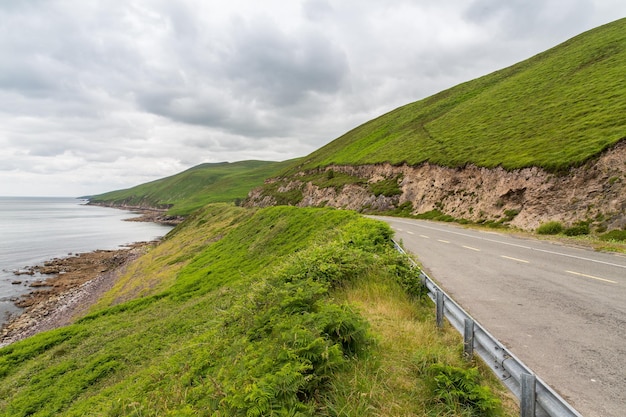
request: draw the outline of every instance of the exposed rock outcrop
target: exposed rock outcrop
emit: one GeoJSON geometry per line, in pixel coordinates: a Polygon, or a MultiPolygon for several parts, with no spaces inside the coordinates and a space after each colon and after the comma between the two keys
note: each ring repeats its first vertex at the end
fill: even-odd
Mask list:
{"type": "Polygon", "coordinates": [[[317,174],[331,171],[358,177],[361,182],[347,184],[342,187],[321,187],[313,182],[304,180],[306,172],[293,177],[269,179],[266,186],[251,191],[245,204],[251,206],[266,206],[276,204],[278,195],[299,190],[302,196],[297,202],[297,206],[330,206],[366,212],[392,210],[411,202],[411,212],[415,214],[438,210],[455,218],[475,221],[507,219],[510,225],[523,229],[530,230],[547,221],[557,220],[568,226],[580,221],[592,220],[596,226],[608,229],[618,229],[626,227],[626,140],[622,140],[597,158],[580,167],[572,168],[567,172],[559,175],[534,167],[510,171],[500,168],[489,169],[470,165],[463,168],[449,168],[426,163],[416,166],[383,164],[355,166],[329,166],[319,170],[317,174]],[[372,192],[372,184],[397,178],[398,194],[388,196],[372,192]],[[268,185],[274,185],[275,194],[268,193],[268,185]]]}

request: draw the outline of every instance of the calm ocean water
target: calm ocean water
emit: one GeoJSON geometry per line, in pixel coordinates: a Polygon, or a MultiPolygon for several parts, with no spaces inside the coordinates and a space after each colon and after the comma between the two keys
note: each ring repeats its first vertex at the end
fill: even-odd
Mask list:
{"type": "Polygon", "coordinates": [[[85,205],[85,201],[73,198],[7,197],[0,197],[0,323],[5,321],[7,314],[18,311],[10,300],[29,291],[28,283],[41,278],[26,275],[16,276],[13,271],[40,264],[49,259],[100,249],[115,249],[134,242],[149,241],[165,235],[172,227],[151,223],[122,221],[138,215],[129,212],[116,209],[85,205]],[[20,285],[12,284],[15,280],[23,281],[20,285]]]}

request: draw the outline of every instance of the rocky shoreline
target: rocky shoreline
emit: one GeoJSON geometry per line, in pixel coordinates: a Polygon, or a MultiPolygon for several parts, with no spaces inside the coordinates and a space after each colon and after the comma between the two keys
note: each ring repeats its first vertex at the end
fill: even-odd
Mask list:
{"type": "Polygon", "coordinates": [[[138,217],[126,219],[126,221],[143,222],[151,222],[164,225],[171,226],[175,226],[181,223],[186,217],[180,216],[173,216],[167,215],[162,212],[153,210],[143,209],[134,209],[132,213],[142,214],[138,217]]]}
{"type": "Polygon", "coordinates": [[[19,298],[14,304],[25,309],[0,327],[0,347],[10,344],[43,331],[54,329],[72,323],[74,319],[85,313],[104,293],[110,289],[123,271],[125,266],[145,252],[148,247],[153,246],[157,242],[137,242],[126,248],[114,250],[99,250],[51,260],[20,272],[20,274],[41,274],[47,277],[43,280],[39,280],[29,284],[33,291],[19,298]]]}
{"type": "Polygon", "coordinates": [[[183,216],[175,216],[167,215],[166,213],[168,209],[144,206],[140,206],[120,204],[106,202],[92,201],[91,200],[86,204],[91,205],[119,209],[128,211],[141,215],[138,217],[128,219],[125,221],[151,222],[171,226],[175,226],[181,223],[186,218],[183,216]]]}

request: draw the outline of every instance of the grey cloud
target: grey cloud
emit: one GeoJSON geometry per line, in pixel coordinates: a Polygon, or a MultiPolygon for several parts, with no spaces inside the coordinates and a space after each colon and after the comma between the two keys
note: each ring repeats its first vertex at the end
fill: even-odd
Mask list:
{"type": "Polygon", "coordinates": [[[475,0],[465,11],[464,16],[471,21],[481,25],[494,24],[502,34],[510,38],[523,38],[543,36],[547,34],[551,36],[571,36],[578,32],[574,28],[582,24],[590,18],[593,10],[593,0],[575,0],[569,1],[566,8],[561,0],[509,0],[504,2],[497,0],[475,0]]]}
{"type": "Polygon", "coordinates": [[[159,91],[157,86],[153,88],[149,88],[141,92],[138,96],[138,102],[141,108],[156,114],[186,123],[210,126],[218,126],[224,124],[224,120],[228,118],[229,111],[226,103],[219,104],[216,96],[213,101],[211,96],[198,96],[197,92],[184,89],[172,91],[165,90],[159,91]]]}
{"type": "Polygon", "coordinates": [[[307,0],[303,2],[302,8],[303,14],[308,20],[314,21],[320,21],[326,18],[331,16],[333,12],[333,8],[327,0],[307,0]]]}
{"type": "MultiPolygon", "coordinates": [[[[175,121],[206,126],[234,134],[249,135],[255,137],[284,135],[288,120],[299,107],[308,102],[315,102],[319,95],[334,95],[342,90],[349,72],[347,58],[341,49],[319,32],[306,30],[289,33],[279,30],[270,21],[258,18],[250,19],[234,18],[226,33],[217,38],[212,37],[210,29],[194,33],[191,40],[197,44],[179,48],[180,40],[171,43],[170,65],[158,69],[162,71],[158,76],[163,82],[155,83],[150,81],[134,86],[138,107],[175,121]]],[[[321,111],[310,106],[312,111],[321,111]]]]}
{"type": "Polygon", "coordinates": [[[340,90],[349,70],[345,54],[329,40],[319,33],[307,33],[287,34],[277,29],[269,22],[242,22],[236,32],[230,56],[226,57],[227,68],[241,84],[241,88],[256,93],[256,97],[280,107],[291,105],[305,98],[307,93],[314,92],[325,94],[333,93],[340,90]]]}
{"type": "Polygon", "coordinates": [[[623,2],[576,0],[564,4],[556,0],[471,1],[397,0],[378,2],[371,0],[300,0],[295,2],[236,0],[208,2],[199,0],[90,0],[71,2],[64,0],[20,0],[0,2],[0,172],[0,194],[7,192],[6,183],[24,182],[14,190],[30,189],[39,194],[62,189],[64,183],[82,184],[76,194],[85,194],[127,186],[175,173],[197,163],[247,159],[285,159],[305,155],[359,124],[393,108],[514,63],[626,11],[623,2]]]}
{"type": "Polygon", "coordinates": [[[55,88],[53,83],[45,74],[31,66],[24,67],[23,65],[11,65],[8,61],[4,61],[0,66],[0,89],[7,90],[17,91],[22,94],[34,96],[39,96],[55,88]]]}

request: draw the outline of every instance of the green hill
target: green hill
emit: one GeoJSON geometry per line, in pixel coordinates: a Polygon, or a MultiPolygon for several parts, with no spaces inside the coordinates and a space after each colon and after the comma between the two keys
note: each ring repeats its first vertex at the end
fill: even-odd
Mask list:
{"type": "Polygon", "coordinates": [[[256,211],[224,204],[210,205],[195,212],[169,234],[164,241],[133,263],[91,313],[70,326],[43,333],[0,349],[0,416],[343,416],[459,415],[514,416],[516,411],[502,411],[502,386],[489,377],[485,378],[462,357],[462,339],[450,328],[440,332],[434,324],[434,309],[428,297],[420,298],[418,279],[390,243],[391,229],[385,224],[342,210],[274,207],[256,211]]]}
{"type": "MultiPolygon", "coordinates": [[[[331,165],[362,165],[383,163],[417,165],[425,162],[455,168],[471,164],[490,168],[500,166],[508,170],[536,166],[551,172],[562,172],[571,167],[582,165],[626,137],[626,85],[623,81],[626,73],[626,19],[622,19],[579,35],[545,52],[512,66],[454,87],[422,100],[401,107],[359,126],[304,158],[282,162],[245,161],[233,163],[203,164],[176,175],[125,190],[116,191],[91,197],[91,202],[118,205],[169,208],[169,215],[186,215],[208,203],[234,201],[245,198],[250,190],[263,184],[264,179],[279,175],[284,176],[331,165]]],[[[296,190],[294,196],[275,193],[280,182],[266,186],[266,194],[274,196],[277,203],[296,204],[301,193],[296,190]]],[[[330,184],[337,188],[343,185],[342,178],[333,178],[330,184]]]]}
{"type": "Polygon", "coordinates": [[[501,166],[508,169],[536,166],[552,171],[558,171],[584,163],[626,136],[626,82],[626,19],[622,19],[579,35],[545,52],[512,66],[441,92],[425,99],[406,105],[359,126],[306,157],[297,169],[303,170],[335,164],[354,165],[383,163],[416,165],[425,162],[451,167],[460,167],[470,164],[487,167],[501,166]]]}
{"type": "Polygon", "coordinates": [[[275,174],[295,161],[276,162],[260,161],[241,161],[232,163],[207,163],[196,166],[178,174],[123,190],[114,191],[89,197],[90,202],[98,204],[106,204],[122,206],[169,208],[168,214],[175,215],[186,215],[199,208],[209,203],[224,202],[232,202],[246,197],[249,190],[262,184],[265,179],[275,174]]]}

